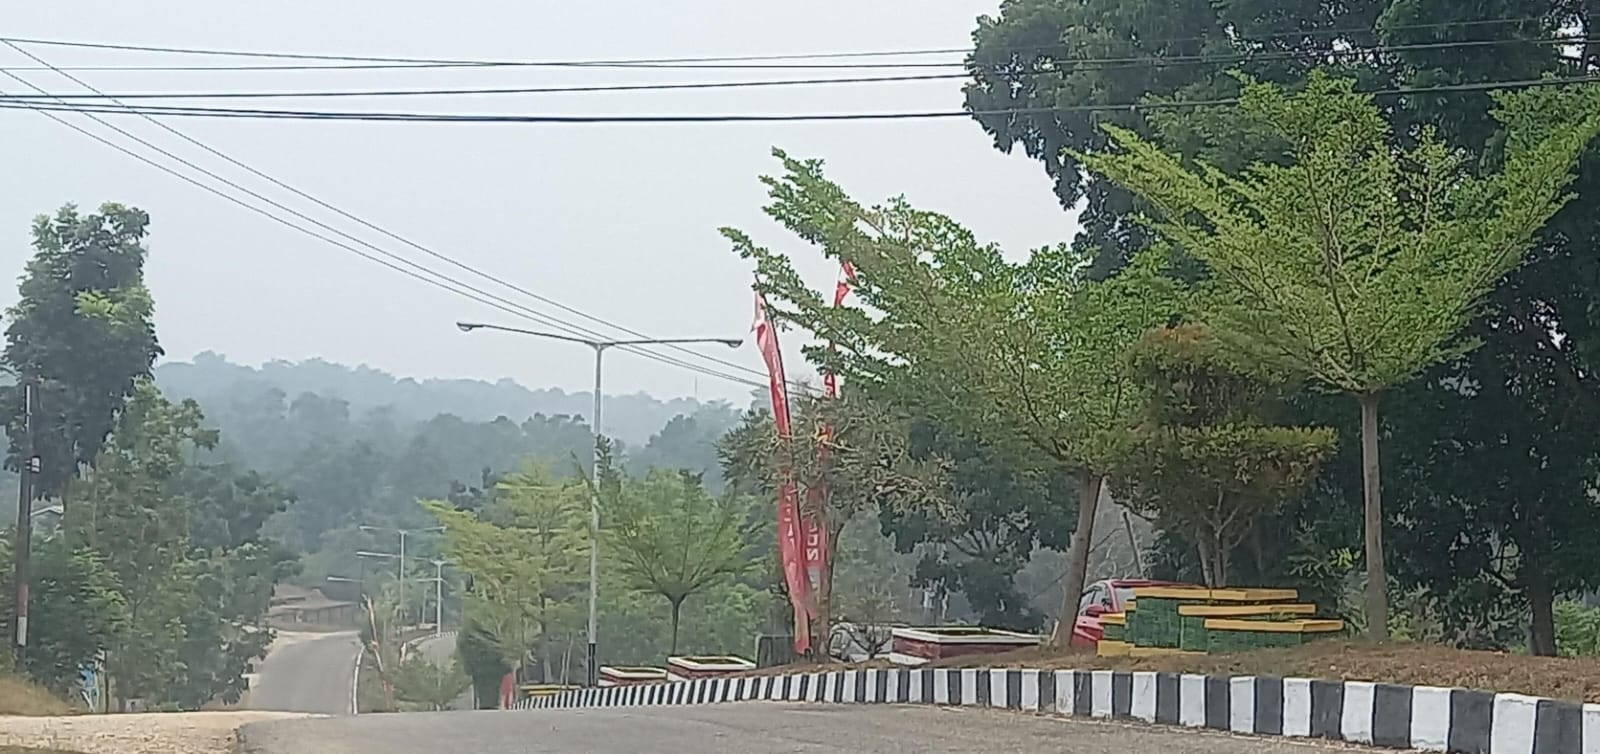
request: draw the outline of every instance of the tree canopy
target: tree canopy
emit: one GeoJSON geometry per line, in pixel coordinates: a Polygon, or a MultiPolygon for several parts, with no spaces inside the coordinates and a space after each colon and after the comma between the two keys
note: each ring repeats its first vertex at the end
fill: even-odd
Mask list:
{"type": "Polygon", "coordinates": [[[1387,590],[1378,458],[1378,404],[1381,394],[1431,365],[1459,355],[1476,345],[1459,337],[1486,295],[1517,264],[1543,225],[1565,204],[1573,165],[1600,128],[1600,88],[1565,89],[1557,100],[1548,93],[1502,93],[1497,115],[1507,131],[1504,161],[1498,170],[1477,176],[1431,129],[1422,129],[1413,144],[1396,144],[1392,129],[1369,96],[1355,92],[1354,82],[1315,72],[1303,92],[1292,96],[1277,86],[1247,81],[1237,112],[1285,149],[1283,163],[1253,163],[1234,175],[1205,165],[1193,167],[1127,129],[1106,125],[1117,151],[1077,157],[1150,203],[1157,213],[1145,218],[1155,232],[1206,264],[1211,281],[1201,314],[1242,358],[1308,377],[1332,390],[1353,394],[1361,403],[1369,630],[1375,638],[1387,638],[1387,590]]]}

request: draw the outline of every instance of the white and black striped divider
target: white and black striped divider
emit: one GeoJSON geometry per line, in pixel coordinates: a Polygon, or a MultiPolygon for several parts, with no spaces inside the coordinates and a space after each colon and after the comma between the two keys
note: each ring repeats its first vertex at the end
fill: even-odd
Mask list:
{"type": "Polygon", "coordinates": [[[699,679],[684,682],[585,689],[523,701],[521,709],[694,705],[741,701],[930,704],[1005,708],[1083,717],[1123,719],[1262,735],[1324,738],[1385,747],[1480,754],[1600,754],[1600,706],[1476,690],[1266,677],[1216,677],[1175,673],[1009,669],[847,669],[807,674],[699,679]]]}

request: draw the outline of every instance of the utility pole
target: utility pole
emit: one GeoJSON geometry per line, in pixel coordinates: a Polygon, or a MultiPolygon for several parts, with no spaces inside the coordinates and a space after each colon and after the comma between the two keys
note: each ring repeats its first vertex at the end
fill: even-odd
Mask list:
{"type": "Polygon", "coordinates": [[[27,648],[30,592],[31,533],[33,490],[33,476],[37,469],[33,427],[33,417],[36,399],[34,385],[30,379],[21,379],[24,401],[21,450],[22,460],[19,471],[18,515],[14,551],[14,580],[16,585],[14,655],[19,668],[27,648]]]}
{"type": "Polygon", "coordinates": [[[430,562],[435,565],[436,571],[434,581],[436,586],[435,605],[435,637],[442,635],[442,587],[443,583],[442,572],[443,566],[447,564],[447,561],[440,559],[436,559],[430,562]]]}

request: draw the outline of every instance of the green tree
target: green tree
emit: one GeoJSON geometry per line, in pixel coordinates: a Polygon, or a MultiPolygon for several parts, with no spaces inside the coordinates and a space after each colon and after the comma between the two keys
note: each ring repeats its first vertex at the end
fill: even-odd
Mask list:
{"type": "Polygon", "coordinates": [[[758,287],[772,302],[772,317],[798,325],[838,348],[809,347],[807,357],[845,377],[847,384],[907,411],[933,417],[1013,453],[1032,469],[1062,469],[1077,476],[1077,516],[1065,581],[1064,615],[1072,616],[1085,581],[1095,511],[1112,458],[1113,439],[1138,415],[1138,392],[1130,379],[1124,354],[1144,331],[1167,323],[1183,306],[1176,281],[1163,275],[1164,259],[1153,252],[1117,278],[1099,283],[1086,278],[1087,260],[1064,246],[1038,250],[1024,266],[1008,263],[997,246],[984,244],[950,218],[912,208],[901,199],[870,209],[856,203],[823,175],[821,162],[792,160],[778,151],[786,172],[781,178],[764,178],[773,202],[766,211],[827,256],[852,263],[857,272],[856,295],[862,307],[836,307],[806,286],[786,256],[758,246],[738,231],[726,231],[739,255],[757,261],[758,287]]]}
{"type": "Polygon", "coordinates": [[[1336,446],[1332,430],[1272,425],[1276,388],[1271,374],[1254,373],[1230,361],[1208,328],[1196,324],[1151,331],[1135,351],[1135,373],[1150,392],[1145,421],[1128,432],[1115,488],[1120,500],[1155,520],[1158,528],[1188,532],[1197,541],[1206,585],[1219,589],[1229,584],[1231,556],[1262,517],[1300,494],[1316,478],[1321,462],[1336,446]]]}
{"type": "Polygon", "coordinates": [[[479,708],[495,708],[498,703],[501,682],[505,675],[513,671],[514,667],[506,661],[494,636],[490,631],[477,623],[476,617],[470,612],[466,615],[462,626],[457,635],[457,653],[462,669],[470,678],[475,697],[479,708]]]}
{"type": "MultiPolygon", "coordinates": [[[[75,698],[81,668],[94,661],[99,651],[109,645],[122,627],[126,606],[103,556],[92,549],[71,544],[65,538],[55,537],[36,542],[33,549],[29,645],[22,669],[33,681],[66,698],[75,698]]],[[[9,568],[0,578],[0,628],[8,636],[15,635],[12,623],[15,591],[9,568]]],[[[0,558],[10,563],[10,542],[0,539],[0,558]]]]}
{"type": "MultiPolygon", "coordinates": [[[[495,501],[482,517],[435,500],[422,503],[446,529],[443,555],[470,579],[466,600],[466,615],[500,650],[503,661],[514,669],[522,669],[539,648],[579,580],[587,549],[585,541],[587,507],[580,487],[556,482],[535,466],[501,482],[495,501]]],[[[536,654],[547,669],[551,649],[546,645],[536,654]]]]}
{"type": "Polygon", "coordinates": [[[1039,546],[1066,551],[1071,537],[1075,479],[1059,469],[1036,470],[1023,467],[1014,455],[930,420],[911,421],[911,452],[915,458],[943,458],[949,465],[950,498],[947,506],[912,510],[885,508],[880,511],[881,530],[893,537],[895,548],[902,553],[921,552],[912,585],[964,595],[981,625],[1024,631],[1037,631],[1044,625],[1046,615],[1034,610],[1014,579],[1039,546]]]}
{"type": "Polygon", "coordinates": [[[699,475],[684,471],[655,471],[640,481],[625,481],[617,492],[602,499],[603,535],[614,563],[632,590],[661,597],[669,605],[671,614],[671,638],[668,654],[677,654],[682,606],[688,598],[702,594],[742,573],[749,566],[745,558],[747,503],[734,493],[715,498],[706,491],[699,475]]]}
{"type": "Polygon", "coordinates": [[[795,483],[803,515],[816,517],[832,544],[811,597],[813,617],[811,634],[821,652],[833,625],[835,559],[845,545],[840,539],[847,525],[859,516],[888,506],[908,510],[944,504],[948,494],[942,462],[911,457],[905,418],[855,392],[831,399],[814,396],[790,396],[792,438],[780,437],[769,412],[750,412],[740,426],[726,434],[719,445],[725,476],[734,489],[774,500],[786,481],[795,483]]]}
{"type": "Polygon", "coordinates": [[[433,662],[414,653],[400,663],[394,677],[394,692],[400,700],[423,705],[433,711],[448,710],[452,704],[472,683],[460,665],[454,658],[444,663],[433,662]]]}
{"type": "Polygon", "coordinates": [[[1194,169],[1129,130],[1106,126],[1119,151],[1077,158],[1151,203],[1160,214],[1151,227],[1205,263],[1217,284],[1206,315],[1223,337],[1248,358],[1309,376],[1328,389],[1355,395],[1361,405],[1369,634],[1387,638],[1387,574],[1383,559],[1378,447],[1378,407],[1382,394],[1433,364],[1464,352],[1473,345],[1457,337],[1487,293],[1517,263],[1539,229],[1562,204],[1572,165],[1600,126],[1600,113],[1591,90],[1574,90],[1558,114],[1531,107],[1548,101],[1503,94],[1499,117],[1513,129],[1503,169],[1481,178],[1470,174],[1461,156],[1426,129],[1414,145],[1396,147],[1390,126],[1368,96],[1355,93],[1352,81],[1314,74],[1305,93],[1292,97],[1272,85],[1248,83],[1240,110],[1288,145],[1288,164],[1257,164],[1234,176],[1215,169],[1194,169]],[[1568,115],[1558,126],[1548,120],[1568,115]]]}
{"type": "Polygon", "coordinates": [[[189,557],[189,510],[184,499],[172,493],[171,484],[182,473],[189,452],[216,444],[216,432],[203,428],[203,415],[193,401],[175,404],[166,401],[149,381],[142,381],[121,413],[117,429],[95,460],[95,473],[76,484],[75,499],[64,520],[69,541],[99,551],[116,579],[127,610],[127,622],[108,648],[108,670],[120,698],[164,699],[185,682],[180,650],[184,639],[184,620],[196,607],[195,585],[200,569],[189,557]]]}
{"type": "MultiPolygon", "coordinates": [[[[42,464],[35,482],[40,497],[60,497],[81,467],[92,466],[138,382],[149,377],[154,360],[162,354],[152,322],[153,303],[143,283],[144,241],[150,216],[140,210],[108,202],[95,214],[83,215],[68,204],[53,216],[36,217],[32,230],[34,253],[21,279],[18,302],[8,310],[4,364],[20,376],[37,381],[39,414],[35,417],[35,446],[42,464]]],[[[12,439],[10,468],[16,468],[23,408],[22,391],[13,384],[0,393],[12,439]]]]}

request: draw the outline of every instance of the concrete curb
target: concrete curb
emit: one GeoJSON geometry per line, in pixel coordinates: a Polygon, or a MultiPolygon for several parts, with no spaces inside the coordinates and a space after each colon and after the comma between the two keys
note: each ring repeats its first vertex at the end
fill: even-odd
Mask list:
{"type": "Polygon", "coordinates": [[[1121,719],[1260,735],[1321,738],[1389,748],[1481,754],[1600,754],[1600,704],[1583,704],[1506,693],[1434,687],[1265,677],[1220,677],[1172,673],[1068,670],[903,668],[846,670],[781,676],[698,679],[684,682],[583,689],[520,702],[516,710],[712,704],[741,701],[925,704],[1004,708],[1079,717],[1121,719]]]}

